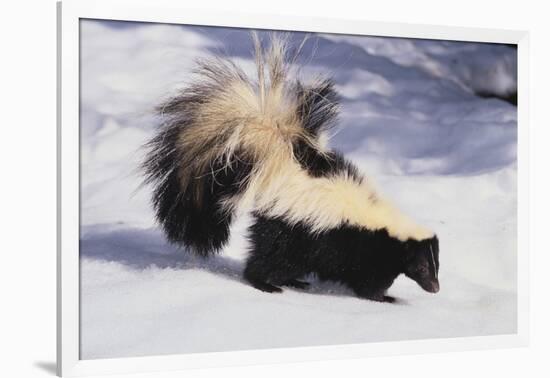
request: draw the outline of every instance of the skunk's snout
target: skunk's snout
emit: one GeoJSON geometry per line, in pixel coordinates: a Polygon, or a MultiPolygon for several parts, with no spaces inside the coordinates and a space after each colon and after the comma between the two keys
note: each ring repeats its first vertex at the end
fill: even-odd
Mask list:
{"type": "Polygon", "coordinates": [[[431,293],[437,293],[440,289],[439,281],[433,281],[435,282],[431,282],[425,290],[431,293]]]}
{"type": "Polygon", "coordinates": [[[439,281],[437,278],[432,278],[430,279],[423,279],[417,280],[417,282],[422,289],[430,293],[435,293],[439,292],[440,288],[439,281]]]}

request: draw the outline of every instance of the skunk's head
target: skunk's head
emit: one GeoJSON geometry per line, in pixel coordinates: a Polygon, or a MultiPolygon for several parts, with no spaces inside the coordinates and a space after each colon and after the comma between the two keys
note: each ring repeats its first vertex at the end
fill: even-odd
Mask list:
{"type": "Polygon", "coordinates": [[[437,293],[440,287],[438,278],[439,264],[439,244],[437,236],[433,236],[432,238],[419,241],[409,239],[406,243],[406,259],[404,271],[405,275],[417,282],[424,290],[433,293],[437,293]]]}

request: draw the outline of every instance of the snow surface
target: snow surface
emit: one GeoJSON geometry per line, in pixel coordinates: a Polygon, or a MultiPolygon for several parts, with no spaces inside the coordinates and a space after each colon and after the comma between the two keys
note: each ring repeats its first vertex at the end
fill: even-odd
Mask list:
{"type": "MultiPolygon", "coordinates": [[[[154,222],[147,188],[139,188],[141,180],[137,167],[142,157],[141,145],[150,138],[158,122],[152,111],[155,105],[191,80],[194,59],[214,52],[227,54],[251,68],[249,36],[245,30],[105,21],[82,20],[81,31],[81,359],[371,342],[377,341],[515,333],[516,329],[516,140],[517,108],[498,99],[482,99],[474,94],[482,90],[504,95],[516,90],[516,51],[507,46],[471,43],[312,34],[303,48],[301,75],[332,74],[342,95],[341,126],[330,141],[374,179],[378,187],[405,211],[440,235],[441,291],[434,296],[423,291],[413,282],[401,276],[388,292],[399,299],[397,304],[381,304],[356,298],[349,290],[338,284],[314,281],[309,292],[288,289],[282,294],[267,294],[253,289],[240,278],[247,246],[244,234],[249,219],[245,216],[234,225],[231,242],[221,255],[204,261],[167,244],[154,222]]],[[[304,34],[296,33],[290,40],[298,45],[304,34]]]]}

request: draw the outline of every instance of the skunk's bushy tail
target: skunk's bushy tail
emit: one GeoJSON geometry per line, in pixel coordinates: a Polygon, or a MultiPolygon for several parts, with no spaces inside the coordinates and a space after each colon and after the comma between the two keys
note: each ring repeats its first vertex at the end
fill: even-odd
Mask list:
{"type": "Polygon", "coordinates": [[[285,39],[273,35],[268,46],[264,46],[257,36],[253,33],[256,73],[252,78],[229,59],[216,57],[198,62],[197,81],[157,108],[163,120],[160,130],[148,144],[149,150],[143,165],[146,176],[145,182],[153,185],[153,203],[157,218],[170,241],[183,245],[203,255],[218,251],[229,239],[229,228],[237,207],[241,205],[254,206],[254,198],[285,166],[286,161],[297,159],[297,146],[306,146],[323,153],[319,140],[320,132],[329,127],[337,112],[336,95],[330,80],[322,80],[308,86],[290,77],[285,39]]]}

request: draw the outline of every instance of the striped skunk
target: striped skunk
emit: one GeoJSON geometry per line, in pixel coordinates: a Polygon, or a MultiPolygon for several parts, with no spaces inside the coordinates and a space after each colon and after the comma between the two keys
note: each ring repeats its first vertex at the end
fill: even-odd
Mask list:
{"type": "Polygon", "coordinates": [[[231,224],[238,211],[246,209],[253,214],[253,223],[249,230],[251,245],[243,276],[253,287],[268,292],[282,292],[281,286],[305,288],[309,285],[299,279],[313,273],[320,279],[340,282],[348,286],[360,297],[376,301],[394,301],[385,292],[402,272],[430,293],[438,292],[439,242],[434,233],[414,223],[378,194],[356,167],[339,153],[326,147],[325,134],[335,122],[338,111],[338,97],[331,79],[321,79],[307,85],[290,74],[295,59],[290,59],[284,38],[273,36],[268,47],[253,33],[256,72],[253,79],[231,60],[218,57],[197,61],[198,80],[161,105],[158,110],[163,120],[160,130],[147,145],[148,150],[143,166],[146,183],[153,185],[152,200],[157,219],[169,240],[204,256],[217,252],[228,242],[231,224]]]}

